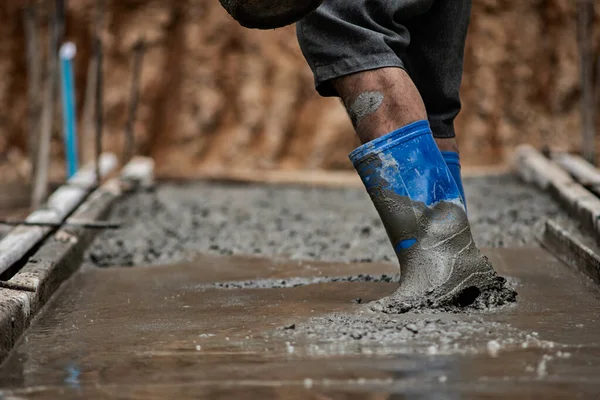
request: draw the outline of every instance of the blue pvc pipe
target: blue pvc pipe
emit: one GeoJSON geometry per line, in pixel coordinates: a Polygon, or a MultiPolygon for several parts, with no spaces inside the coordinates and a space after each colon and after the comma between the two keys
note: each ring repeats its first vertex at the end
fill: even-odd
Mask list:
{"type": "Polygon", "coordinates": [[[62,93],[64,136],[64,140],[67,169],[67,178],[71,177],[78,171],[78,156],[77,143],[76,120],[75,104],[74,81],[72,60],[74,56],[75,50],[73,43],[65,43],[60,50],[60,64],[62,93]]]}

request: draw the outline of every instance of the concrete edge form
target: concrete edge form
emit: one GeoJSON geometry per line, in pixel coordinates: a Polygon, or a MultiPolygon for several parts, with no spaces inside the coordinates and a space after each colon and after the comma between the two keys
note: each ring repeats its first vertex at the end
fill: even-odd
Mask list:
{"type": "MultiPolygon", "coordinates": [[[[44,206],[32,212],[25,220],[31,223],[62,223],[85,199],[96,184],[96,177],[93,163],[81,168],[76,174],[49,196],[44,206]]],[[[46,226],[40,226],[18,225],[0,240],[0,274],[7,270],[24,257],[49,234],[52,232],[53,228],[46,226]]],[[[100,175],[105,176],[111,172],[117,166],[117,157],[111,153],[104,153],[100,158],[100,175]]]]}
{"type": "Polygon", "coordinates": [[[600,199],[573,179],[570,174],[563,170],[559,165],[545,157],[530,145],[524,145],[516,149],[513,161],[520,176],[525,182],[534,184],[539,188],[549,193],[560,203],[564,206],[572,217],[581,223],[583,227],[593,233],[596,238],[600,238],[600,199]]]}
{"type": "MultiPolygon", "coordinates": [[[[42,308],[64,281],[70,277],[80,266],[84,253],[99,230],[80,226],[68,225],[60,228],[50,235],[19,271],[7,281],[0,281],[0,363],[5,358],[38,311],[42,308]]],[[[144,174],[133,175],[124,169],[119,177],[111,179],[92,192],[66,221],[68,223],[76,223],[82,221],[102,220],[107,216],[114,201],[131,186],[131,182],[139,178],[141,182],[152,182],[153,169],[145,169],[144,174]]],[[[148,163],[147,159],[136,159],[132,163],[140,162],[148,163]]],[[[131,168],[139,172],[140,168],[131,168]]]]}
{"type": "MultiPolygon", "coordinates": [[[[137,156],[131,159],[131,161],[126,164],[121,172],[121,180],[123,184],[127,184],[146,189],[152,187],[155,179],[154,175],[155,163],[153,158],[137,156]]],[[[128,188],[132,190],[132,187],[128,188]]]]}
{"type": "Polygon", "coordinates": [[[600,248],[589,238],[580,233],[577,227],[569,226],[568,223],[562,223],[555,220],[547,220],[543,232],[539,238],[542,245],[551,253],[572,268],[582,273],[593,281],[595,284],[600,286],[600,248]]]}
{"type": "Polygon", "coordinates": [[[580,156],[567,153],[556,153],[552,155],[552,160],[556,162],[565,170],[570,174],[581,184],[593,192],[597,195],[600,195],[600,170],[598,169],[580,156]]]}

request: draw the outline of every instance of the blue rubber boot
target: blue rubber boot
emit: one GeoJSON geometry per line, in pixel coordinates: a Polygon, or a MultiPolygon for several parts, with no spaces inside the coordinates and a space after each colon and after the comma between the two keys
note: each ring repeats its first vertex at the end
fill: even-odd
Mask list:
{"type": "Polygon", "coordinates": [[[400,263],[401,275],[399,290],[392,296],[381,300],[372,305],[375,310],[393,313],[404,312],[424,305],[467,304],[474,302],[481,293],[500,282],[487,258],[480,253],[474,243],[460,191],[446,163],[433,138],[428,121],[418,121],[365,144],[354,150],[349,157],[361,178],[381,218],[400,263]]]}
{"type": "Polygon", "coordinates": [[[466,210],[467,210],[467,206],[465,194],[461,176],[461,172],[460,157],[458,152],[450,151],[440,151],[458,188],[466,210]]]}

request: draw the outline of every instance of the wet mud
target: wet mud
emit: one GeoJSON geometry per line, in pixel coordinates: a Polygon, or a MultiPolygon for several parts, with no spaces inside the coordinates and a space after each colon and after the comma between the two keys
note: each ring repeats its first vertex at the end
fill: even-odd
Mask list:
{"type": "MultiPolygon", "coordinates": [[[[364,189],[319,189],[261,186],[202,184],[162,184],[153,192],[140,192],[120,200],[111,214],[110,220],[123,222],[123,229],[104,232],[98,236],[86,255],[87,261],[100,267],[159,264],[191,260],[200,252],[220,255],[245,254],[280,256],[298,260],[315,260],[345,262],[396,261],[396,256],[377,213],[364,189]]],[[[471,229],[476,244],[480,247],[538,246],[536,238],[536,226],[546,218],[565,215],[550,197],[536,189],[522,184],[514,176],[501,176],[465,179],[471,229]]]]}

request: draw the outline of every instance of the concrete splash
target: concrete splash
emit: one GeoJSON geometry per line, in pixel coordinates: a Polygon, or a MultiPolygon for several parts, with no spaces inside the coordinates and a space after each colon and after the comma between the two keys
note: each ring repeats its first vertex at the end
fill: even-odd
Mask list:
{"type": "Polygon", "coordinates": [[[353,126],[357,127],[363,119],[377,111],[380,107],[384,100],[384,95],[378,91],[365,91],[356,98],[348,109],[349,116],[350,116],[353,126]]]}
{"type": "Polygon", "coordinates": [[[411,310],[434,309],[454,310],[473,305],[477,308],[492,308],[516,301],[516,292],[505,285],[505,279],[497,275],[487,257],[481,254],[472,237],[466,213],[461,205],[443,201],[428,207],[422,203],[412,201],[407,197],[399,196],[388,190],[376,190],[372,190],[372,199],[380,214],[392,243],[398,243],[407,237],[416,238],[415,244],[409,248],[396,250],[401,270],[400,287],[394,295],[376,302],[371,306],[375,310],[393,314],[406,312],[411,310]]]}
{"type": "MultiPolygon", "coordinates": [[[[407,312],[418,313],[440,313],[445,312],[470,314],[480,312],[489,312],[507,306],[513,305],[516,300],[515,282],[509,282],[503,277],[495,276],[483,290],[478,289],[474,294],[471,289],[459,293],[452,297],[447,297],[444,301],[432,294],[410,300],[396,294],[365,305],[371,311],[375,311],[384,314],[399,314],[407,312]]],[[[347,282],[400,283],[400,274],[359,274],[350,276],[324,277],[294,277],[275,279],[257,279],[208,283],[197,287],[204,289],[212,288],[223,289],[272,289],[295,288],[326,283],[347,282]]],[[[358,304],[362,303],[362,299],[356,297],[354,301],[358,304]]]]}
{"type": "Polygon", "coordinates": [[[309,340],[318,339],[321,347],[330,351],[325,344],[356,343],[364,345],[385,343],[394,344],[396,353],[438,354],[475,353],[486,347],[492,358],[500,350],[516,345],[525,348],[532,347],[553,348],[557,345],[553,342],[541,340],[538,336],[515,328],[509,325],[487,320],[481,317],[471,318],[467,320],[447,318],[448,317],[394,316],[376,313],[352,314],[334,313],[330,315],[315,317],[306,322],[291,326],[280,327],[275,336],[291,339],[305,338],[309,340]]]}

